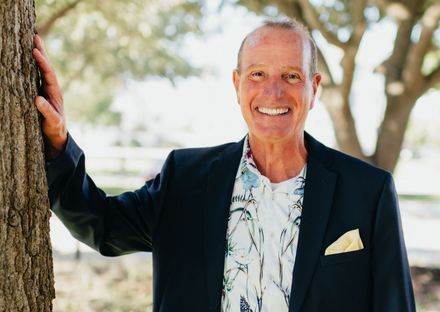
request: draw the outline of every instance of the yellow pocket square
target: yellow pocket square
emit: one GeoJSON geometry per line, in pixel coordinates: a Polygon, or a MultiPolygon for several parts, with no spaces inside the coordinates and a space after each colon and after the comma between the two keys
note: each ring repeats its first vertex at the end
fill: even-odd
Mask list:
{"type": "Polygon", "coordinates": [[[355,229],[347,232],[340,237],[325,250],[325,255],[329,255],[348,252],[353,251],[360,250],[364,248],[361,238],[360,239],[359,229],[355,229]]]}

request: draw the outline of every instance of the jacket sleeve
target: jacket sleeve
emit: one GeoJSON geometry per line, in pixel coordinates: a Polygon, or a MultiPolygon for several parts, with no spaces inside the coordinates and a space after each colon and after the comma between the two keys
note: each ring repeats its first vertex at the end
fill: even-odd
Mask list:
{"type": "Polygon", "coordinates": [[[47,165],[47,177],[49,189],[49,197],[52,210],[69,230],[74,237],[106,256],[115,256],[138,251],[152,251],[153,234],[165,196],[172,154],[168,158],[161,172],[155,179],[148,181],[139,189],[132,192],[126,192],[116,196],[108,196],[100,189],[94,183],[85,171],[85,157],[83,152],[69,135],[65,151],[61,154],[51,163],[47,165]]]}
{"type": "Polygon", "coordinates": [[[410,272],[404,240],[401,223],[398,202],[393,180],[390,174],[387,174],[378,203],[375,220],[373,236],[372,253],[373,305],[373,311],[378,312],[411,312],[415,311],[415,304],[410,272]]]}

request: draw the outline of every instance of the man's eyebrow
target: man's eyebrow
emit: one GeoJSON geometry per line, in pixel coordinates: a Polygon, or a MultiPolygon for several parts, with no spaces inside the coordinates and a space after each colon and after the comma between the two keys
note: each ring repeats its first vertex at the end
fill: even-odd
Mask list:
{"type": "Polygon", "coordinates": [[[260,68],[266,66],[263,64],[251,64],[245,68],[243,69],[246,71],[250,69],[256,68],[260,68]]]}
{"type": "Polygon", "coordinates": [[[281,69],[286,70],[293,70],[299,72],[303,74],[303,69],[299,67],[295,66],[285,66],[281,67],[281,69]]]}
{"type": "MultiPolygon", "coordinates": [[[[282,65],[281,70],[292,70],[298,72],[302,74],[304,74],[303,69],[297,66],[293,66],[287,65],[288,66],[283,66],[282,65]]],[[[249,71],[247,70],[258,68],[264,67],[267,65],[260,63],[258,64],[251,64],[244,68],[244,71],[249,71]]]]}

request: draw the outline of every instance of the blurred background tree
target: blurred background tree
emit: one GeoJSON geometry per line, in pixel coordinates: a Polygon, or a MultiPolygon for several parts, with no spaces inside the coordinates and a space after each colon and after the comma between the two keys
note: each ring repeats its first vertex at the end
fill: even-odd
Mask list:
{"type": "Polygon", "coordinates": [[[315,38],[320,37],[328,44],[338,48],[342,54],[340,67],[336,70],[329,65],[330,56],[324,48],[319,49],[320,70],[323,74],[321,98],[329,113],[334,127],[337,144],[341,150],[391,171],[395,169],[398,160],[411,112],[418,99],[430,89],[439,87],[440,77],[440,35],[439,31],[440,5],[439,0],[276,0],[224,0],[224,2],[243,6],[258,14],[272,16],[283,15],[297,19],[308,26],[315,38]],[[386,98],[386,105],[381,123],[378,127],[376,148],[372,154],[366,154],[361,144],[356,127],[356,120],[352,110],[353,104],[353,82],[356,77],[357,66],[356,59],[363,37],[371,26],[383,20],[393,21],[397,29],[392,52],[381,65],[376,68],[376,72],[384,76],[384,91],[386,98]],[[342,75],[337,74],[340,69],[342,75]]]}
{"type": "Polygon", "coordinates": [[[52,64],[56,69],[65,94],[66,109],[70,120],[90,124],[118,125],[121,120],[121,113],[113,110],[111,106],[114,97],[123,83],[131,79],[143,79],[154,76],[167,78],[173,83],[180,77],[186,77],[200,73],[200,69],[193,66],[180,55],[183,40],[187,34],[201,34],[200,23],[203,12],[203,2],[176,0],[149,1],[134,0],[130,1],[120,0],[109,1],[89,0],[36,0],[37,20],[37,32],[44,38],[49,50],[52,64]]]}

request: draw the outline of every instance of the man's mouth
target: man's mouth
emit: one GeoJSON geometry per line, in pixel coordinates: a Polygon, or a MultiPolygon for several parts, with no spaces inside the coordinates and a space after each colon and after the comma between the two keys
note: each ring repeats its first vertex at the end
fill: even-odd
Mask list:
{"type": "Polygon", "coordinates": [[[260,113],[271,116],[277,116],[286,114],[290,111],[289,110],[288,108],[271,108],[261,107],[257,107],[257,109],[260,113]]]}

